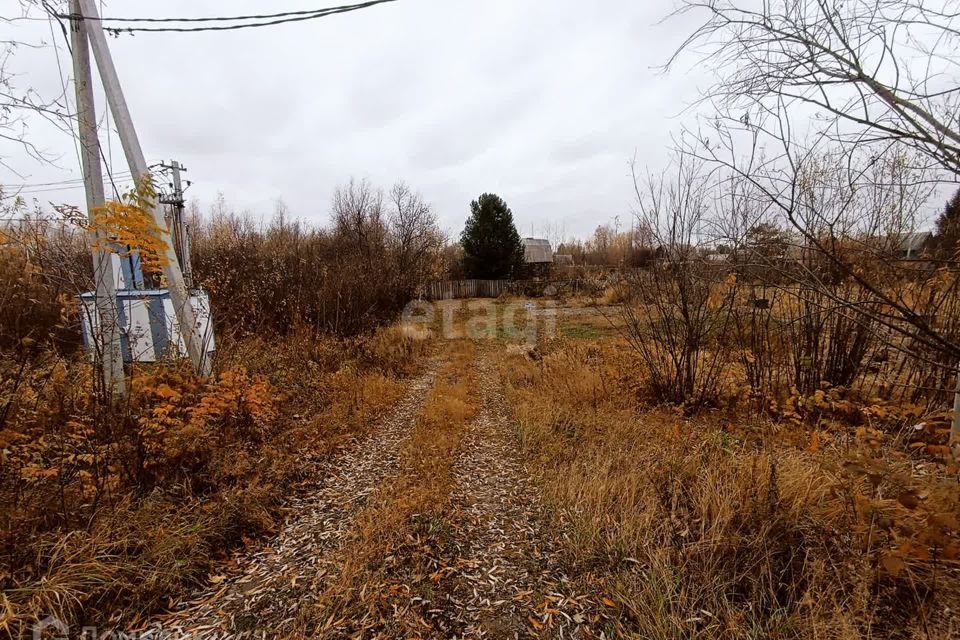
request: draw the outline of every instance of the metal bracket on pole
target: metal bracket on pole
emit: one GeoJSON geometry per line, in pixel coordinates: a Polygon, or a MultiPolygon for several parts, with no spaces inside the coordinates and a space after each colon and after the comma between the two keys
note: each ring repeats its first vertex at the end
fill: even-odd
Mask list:
{"type": "Polygon", "coordinates": [[[160,167],[171,172],[172,182],[172,194],[160,198],[160,202],[172,207],[170,224],[169,225],[180,261],[185,283],[188,289],[193,287],[192,267],[189,249],[188,229],[184,217],[185,211],[184,192],[182,186],[181,173],[187,170],[177,161],[173,159],[169,165],[160,162],[160,167]]]}

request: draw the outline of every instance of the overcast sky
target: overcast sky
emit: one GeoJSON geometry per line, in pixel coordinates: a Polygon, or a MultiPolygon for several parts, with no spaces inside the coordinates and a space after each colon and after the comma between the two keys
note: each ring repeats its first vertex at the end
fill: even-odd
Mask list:
{"type": "MultiPolygon", "coordinates": [[[[333,188],[353,176],[386,186],[403,179],[433,204],[444,229],[458,236],[472,199],[484,191],[500,194],[512,208],[521,234],[541,233],[544,223],[581,237],[618,215],[626,223],[631,209],[630,158],[655,169],[665,164],[671,136],[693,115],[681,113],[710,79],[708,71],[685,65],[665,76],[660,69],[690,26],[677,22],[658,23],[674,8],[673,0],[643,2],[624,0],[585,3],[580,0],[400,0],[395,3],[313,21],[225,33],[141,34],[109,40],[148,163],[176,158],[189,168],[190,192],[205,211],[220,191],[233,209],[270,217],[280,197],[294,216],[325,224],[333,188]]],[[[332,6],[335,0],[166,0],[114,0],[105,4],[102,15],[124,17],[234,15],[332,6]]],[[[47,183],[81,177],[71,137],[33,118],[28,138],[56,158],[56,166],[40,164],[6,142],[0,155],[24,177],[0,169],[0,185],[47,183]]],[[[46,96],[56,94],[61,80],[53,48],[20,49],[11,65],[21,86],[30,85],[46,96]]],[[[46,21],[23,21],[0,26],[4,38],[51,43],[50,27],[46,21]]],[[[30,193],[44,201],[83,203],[83,188],[45,192],[30,193]]],[[[115,135],[109,145],[104,131],[103,144],[113,148],[116,171],[126,170],[115,135]]],[[[69,58],[57,33],[64,70],[69,74],[69,58]]],[[[105,108],[102,92],[97,91],[98,111],[105,108]]]]}

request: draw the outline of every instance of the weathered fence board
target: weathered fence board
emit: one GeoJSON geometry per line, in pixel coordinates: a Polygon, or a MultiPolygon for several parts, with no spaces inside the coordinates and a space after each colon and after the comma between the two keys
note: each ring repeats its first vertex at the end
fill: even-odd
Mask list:
{"type": "Polygon", "coordinates": [[[554,281],[512,280],[473,280],[462,280],[440,281],[428,283],[424,289],[424,298],[430,300],[445,300],[471,298],[496,298],[504,294],[537,296],[544,295],[553,295],[562,291],[568,294],[576,294],[580,288],[580,282],[576,280],[554,281]]]}
{"type": "Polygon", "coordinates": [[[428,284],[426,288],[425,297],[432,300],[441,300],[486,297],[497,297],[509,291],[509,281],[501,280],[482,280],[473,279],[469,280],[458,280],[434,282],[428,284]]]}

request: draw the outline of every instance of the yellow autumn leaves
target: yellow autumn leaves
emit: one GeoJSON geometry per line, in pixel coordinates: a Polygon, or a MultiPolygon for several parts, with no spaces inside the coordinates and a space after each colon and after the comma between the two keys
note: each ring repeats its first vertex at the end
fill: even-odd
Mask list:
{"type": "Polygon", "coordinates": [[[149,410],[143,410],[138,422],[138,431],[144,451],[148,453],[147,466],[155,470],[197,462],[209,456],[226,428],[242,432],[256,440],[272,425],[278,416],[277,403],[278,393],[265,377],[249,374],[244,367],[236,367],[225,371],[210,385],[200,386],[198,379],[171,370],[145,371],[134,379],[134,386],[142,396],[153,403],[149,410]]]}
{"type": "Polygon", "coordinates": [[[96,233],[93,250],[116,254],[123,258],[128,257],[135,253],[139,254],[144,272],[148,274],[158,274],[169,262],[167,255],[168,244],[164,238],[166,230],[157,225],[150,211],[156,200],[156,189],[151,178],[147,176],[139,182],[136,188],[114,200],[107,201],[104,206],[93,210],[94,221],[92,226],[87,225],[86,230],[96,233]]]}

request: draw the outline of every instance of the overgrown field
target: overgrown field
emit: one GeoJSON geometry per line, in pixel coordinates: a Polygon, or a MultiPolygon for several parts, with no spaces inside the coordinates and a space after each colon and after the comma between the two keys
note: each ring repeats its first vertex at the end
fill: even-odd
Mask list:
{"type": "MultiPolygon", "coordinates": [[[[370,474],[355,518],[341,522],[337,566],[310,584],[311,606],[282,621],[306,635],[380,633],[401,638],[465,624],[450,607],[468,589],[480,601],[457,556],[477,530],[451,524],[458,502],[476,499],[456,465],[472,452],[465,442],[491,442],[490,421],[498,425],[497,461],[518,450],[538,480],[537,517],[556,516],[555,530],[531,535],[562,544],[565,565],[552,574],[569,594],[526,601],[543,583],[502,600],[531,609],[507,627],[547,636],[568,623],[626,638],[950,638],[960,634],[960,495],[949,439],[960,282],[951,271],[914,260],[908,273],[888,271],[883,261],[854,254],[858,271],[834,273],[834,263],[776,261],[782,271],[766,271],[747,260],[720,264],[692,257],[687,242],[668,243],[656,263],[595,283],[596,299],[466,301],[437,304],[415,329],[389,324],[435,269],[435,227],[414,196],[400,189],[393,223],[371,204],[363,184],[340,192],[333,230],[311,231],[280,219],[264,229],[225,214],[197,231],[196,279],[212,294],[219,346],[214,377],[202,381],[178,363],[129,367],[129,396],[110,400],[99,393],[92,365],[80,348],[75,293],[91,289],[84,239],[61,225],[4,227],[0,243],[0,627],[17,636],[46,616],[104,627],[136,628],[158,611],[176,609],[195,588],[215,582],[289,516],[284,499],[315,485],[317,465],[372,429],[397,406],[411,378],[440,353],[434,385],[395,434],[390,473],[370,474]],[[567,621],[551,601],[584,604],[567,621]],[[478,420],[495,396],[503,411],[496,420],[478,420]],[[490,357],[499,365],[509,410],[490,371],[490,357]]],[[[490,483],[528,475],[480,465],[475,473],[490,483]]],[[[485,515],[530,520],[523,509],[498,511],[488,495],[485,515]]]]}
{"type": "Polygon", "coordinates": [[[230,551],[275,528],[283,498],[301,483],[309,483],[314,462],[369,429],[400,398],[403,378],[421,367],[427,346],[392,329],[348,343],[299,334],[275,341],[247,341],[228,346],[221,355],[221,374],[204,385],[183,369],[143,369],[133,379],[131,395],[113,410],[98,409],[91,401],[91,366],[82,360],[47,357],[43,364],[32,363],[29,376],[12,389],[4,385],[3,484],[4,619],[13,625],[54,614],[62,620],[104,622],[103,615],[114,614],[126,625],[204,579],[214,565],[229,559],[230,551]]]}
{"type": "Polygon", "coordinates": [[[14,636],[28,633],[33,622],[52,615],[75,628],[79,622],[126,628],[207,580],[209,572],[272,530],[285,517],[284,498],[311,482],[315,463],[374,427],[404,393],[405,379],[422,369],[433,346],[389,324],[431,267],[439,239],[429,208],[401,184],[391,192],[393,212],[386,212],[370,184],[352,184],[339,191],[332,230],[308,229],[280,217],[265,228],[224,212],[194,228],[196,279],[211,295],[218,345],[214,377],[203,381],[175,362],[128,367],[130,395],[110,402],[102,397],[91,362],[81,349],[76,294],[93,289],[88,240],[74,224],[50,222],[43,212],[14,211],[23,221],[0,225],[0,587],[0,627],[14,636]]]}
{"type": "Polygon", "coordinates": [[[674,403],[632,340],[630,323],[646,316],[638,310],[616,314],[605,331],[603,316],[561,315],[556,335],[542,336],[533,350],[509,349],[500,362],[516,421],[519,443],[549,502],[572,528],[568,552],[579,579],[608,591],[620,613],[618,633],[647,638],[949,638],[960,632],[957,612],[960,605],[960,498],[955,475],[925,443],[925,420],[934,424],[943,416],[895,401],[870,400],[825,386],[807,395],[785,389],[785,399],[757,402],[737,353],[727,349],[710,405],[696,408],[674,403]]]}

